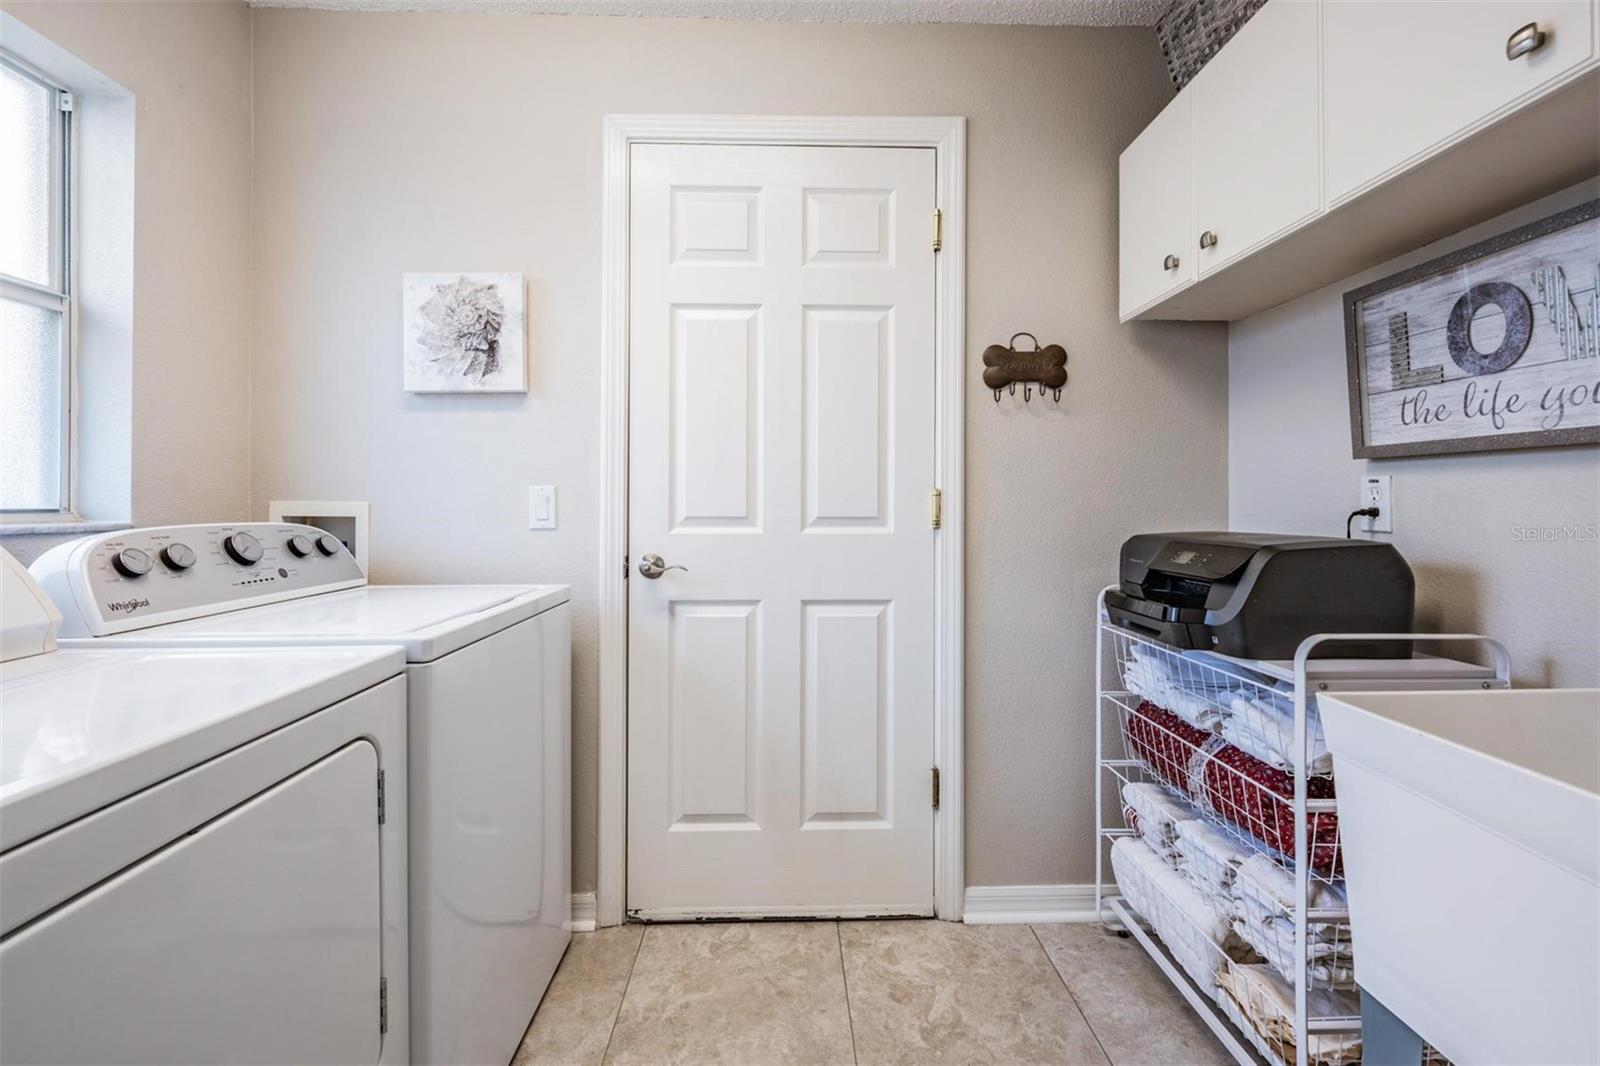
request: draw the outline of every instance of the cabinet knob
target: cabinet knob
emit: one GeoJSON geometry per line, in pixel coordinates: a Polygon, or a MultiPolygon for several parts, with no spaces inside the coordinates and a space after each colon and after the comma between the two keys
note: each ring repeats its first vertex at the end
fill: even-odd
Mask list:
{"type": "Polygon", "coordinates": [[[1200,248],[1205,249],[1214,248],[1218,242],[1217,234],[1214,231],[1208,230],[1200,234],[1199,243],[1200,248]]]}
{"type": "Polygon", "coordinates": [[[1169,254],[1163,259],[1163,269],[1169,271],[1177,269],[1180,264],[1179,258],[1175,255],[1169,254]]]}
{"type": "Polygon", "coordinates": [[[1536,24],[1531,22],[1518,29],[1509,36],[1506,43],[1506,59],[1510,61],[1539,50],[1546,42],[1547,36],[1536,24]]]}

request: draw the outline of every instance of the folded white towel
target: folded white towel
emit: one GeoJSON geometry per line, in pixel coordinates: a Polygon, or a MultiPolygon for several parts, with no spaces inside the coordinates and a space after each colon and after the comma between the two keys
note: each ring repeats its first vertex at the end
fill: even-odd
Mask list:
{"type": "Polygon", "coordinates": [[[1178,868],[1223,913],[1231,917],[1235,912],[1233,888],[1238,866],[1257,852],[1239,842],[1236,838],[1204,819],[1194,819],[1177,823],[1175,848],[1179,856],[1178,868]]]}
{"type": "Polygon", "coordinates": [[[1165,652],[1135,644],[1132,650],[1132,656],[1124,666],[1123,681],[1129,691],[1162,707],[1201,729],[1214,732],[1225,715],[1232,696],[1239,688],[1237,683],[1178,654],[1165,652]]]}
{"type": "MultiPolygon", "coordinates": [[[[1352,989],[1356,988],[1353,957],[1348,937],[1349,927],[1342,927],[1342,938],[1307,942],[1307,971],[1313,987],[1329,989],[1352,989]]],[[[1277,972],[1289,979],[1294,971],[1294,932],[1292,923],[1277,921],[1254,923],[1242,918],[1233,922],[1233,930],[1241,941],[1248,944],[1277,972]]]]}
{"type": "MultiPolygon", "coordinates": [[[[1294,769],[1297,764],[1294,754],[1294,706],[1292,700],[1263,689],[1254,693],[1244,692],[1233,695],[1228,706],[1228,714],[1217,724],[1221,735],[1230,743],[1278,769],[1294,769]]],[[[1332,759],[1324,739],[1321,724],[1314,707],[1308,707],[1307,727],[1309,772],[1321,775],[1332,771],[1332,759]]]]}
{"type": "Polygon", "coordinates": [[[1150,880],[1143,872],[1139,859],[1138,850],[1150,851],[1138,838],[1120,837],[1113,840],[1110,857],[1114,877],[1118,890],[1141,916],[1147,914],[1150,908],[1150,880]]]}
{"type": "MultiPolygon", "coordinates": [[[[1294,924],[1292,916],[1277,909],[1276,905],[1247,890],[1237,891],[1237,882],[1232,914],[1252,929],[1252,942],[1270,940],[1288,946],[1285,951],[1292,951],[1294,924]]],[[[1350,954],[1350,928],[1347,922],[1312,921],[1307,924],[1308,943],[1318,956],[1336,953],[1350,954]],[[1321,947],[1330,947],[1333,951],[1322,951],[1321,947]]]]}
{"type": "MultiPolygon", "coordinates": [[[[1296,888],[1294,875],[1265,853],[1255,853],[1240,863],[1235,883],[1237,897],[1249,891],[1262,900],[1274,902],[1279,913],[1290,916],[1296,904],[1296,888]]],[[[1310,906],[1317,909],[1347,908],[1347,898],[1343,889],[1313,876],[1309,881],[1308,893],[1310,906]]]]}
{"type": "Polygon", "coordinates": [[[1175,909],[1211,941],[1218,944],[1231,939],[1231,924],[1215,914],[1198,891],[1150,849],[1131,849],[1130,857],[1149,881],[1175,909]]]}
{"type": "Polygon", "coordinates": [[[1217,973],[1231,960],[1255,961],[1249,946],[1238,937],[1227,920],[1218,915],[1207,899],[1140,840],[1125,837],[1115,840],[1111,854],[1113,870],[1120,890],[1152,927],[1181,966],[1206,990],[1215,989],[1217,973]]]}
{"type": "MultiPolygon", "coordinates": [[[[1257,965],[1234,965],[1219,975],[1219,985],[1245,1019],[1284,1060],[1291,1062],[1296,1060],[1294,989],[1269,967],[1257,965]]],[[[1308,1061],[1315,1066],[1344,1066],[1362,1062],[1360,1031],[1311,1033],[1306,1048],[1308,1061]]],[[[1308,1015],[1314,1018],[1359,1017],[1359,1000],[1354,992],[1311,989],[1308,993],[1308,1015]]]]}
{"type": "MultiPolygon", "coordinates": [[[[1236,919],[1233,930],[1275,969],[1288,978],[1294,971],[1295,926],[1293,921],[1295,888],[1293,875],[1262,853],[1246,858],[1237,869],[1232,888],[1236,919]]],[[[1346,922],[1309,922],[1307,928],[1307,972],[1315,984],[1328,988],[1354,988],[1354,977],[1350,927],[1346,922]]],[[[1347,906],[1343,889],[1314,879],[1309,884],[1310,906],[1316,909],[1337,909],[1347,906]]]]}
{"type": "Polygon", "coordinates": [[[1124,785],[1122,795],[1124,804],[1137,815],[1139,832],[1153,850],[1170,865],[1176,865],[1179,859],[1176,843],[1178,838],[1178,825],[1201,817],[1200,811],[1192,804],[1180,798],[1161,786],[1145,782],[1131,782],[1124,785]]]}

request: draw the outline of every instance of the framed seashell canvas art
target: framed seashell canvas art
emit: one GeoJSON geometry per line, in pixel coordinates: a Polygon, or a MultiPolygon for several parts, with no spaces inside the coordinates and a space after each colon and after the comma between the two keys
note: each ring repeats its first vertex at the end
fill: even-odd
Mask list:
{"type": "Polygon", "coordinates": [[[508,273],[420,273],[403,275],[403,318],[404,390],[419,393],[474,392],[494,393],[527,392],[525,296],[523,275],[508,273]]]}

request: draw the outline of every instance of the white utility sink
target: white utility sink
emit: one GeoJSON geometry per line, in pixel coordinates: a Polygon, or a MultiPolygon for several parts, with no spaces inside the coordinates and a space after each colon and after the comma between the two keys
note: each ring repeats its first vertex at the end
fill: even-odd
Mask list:
{"type": "Polygon", "coordinates": [[[1324,694],[1318,702],[1337,781],[1340,834],[1348,882],[1357,982],[1458,1066],[1480,1063],[1600,1063],[1600,689],[1324,694]]]}

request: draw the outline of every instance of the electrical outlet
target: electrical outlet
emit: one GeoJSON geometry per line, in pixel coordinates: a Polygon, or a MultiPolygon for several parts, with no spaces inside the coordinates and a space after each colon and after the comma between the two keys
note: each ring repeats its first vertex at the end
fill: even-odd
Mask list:
{"type": "Polygon", "coordinates": [[[1381,514],[1376,518],[1362,518],[1362,529],[1367,532],[1392,533],[1394,529],[1392,482],[1391,475],[1367,475],[1362,478],[1361,487],[1360,508],[1377,507],[1381,514]]]}
{"type": "Polygon", "coordinates": [[[554,485],[529,486],[529,528],[535,530],[547,530],[556,528],[556,489],[554,485]]]}

